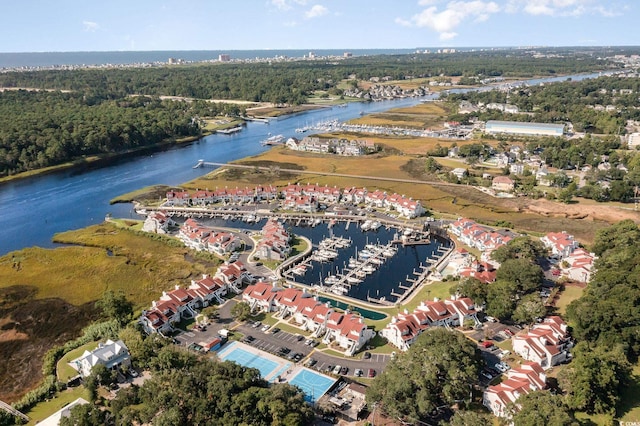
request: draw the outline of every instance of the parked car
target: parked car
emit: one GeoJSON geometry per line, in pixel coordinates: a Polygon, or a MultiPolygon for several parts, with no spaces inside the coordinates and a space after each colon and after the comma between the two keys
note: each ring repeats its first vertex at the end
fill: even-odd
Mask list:
{"type": "Polygon", "coordinates": [[[363,355],[363,359],[370,359],[371,357],[371,353],[369,352],[364,352],[363,355]]]}
{"type": "Polygon", "coordinates": [[[274,327],[271,331],[272,334],[278,333],[280,330],[281,332],[280,328],[276,327],[274,327]]]}
{"type": "Polygon", "coordinates": [[[354,375],[356,377],[362,377],[363,375],[363,371],[361,369],[357,368],[356,370],[355,368],[354,375]]]}
{"type": "Polygon", "coordinates": [[[278,350],[279,353],[284,354],[288,354],[292,351],[289,348],[285,347],[280,347],[278,350]]]}
{"type": "Polygon", "coordinates": [[[336,375],[340,374],[342,367],[340,365],[336,365],[333,369],[332,373],[336,375]]]}
{"type": "Polygon", "coordinates": [[[305,356],[301,353],[295,353],[295,354],[293,358],[293,360],[296,362],[298,362],[305,356]]]}
{"type": "Polygon", "coordinates": [[[347,375],[349,370],[349,368],[345,366],[343,366],[340,371],[340,374],[343,375],[347,375]]]}
{"type": "Polygon", "coordinates": [[[310,367],[314,366],[317,362],[318,361],[313,358],[309,358],[306,364],[309,368],[310,367]]]}
{"type": "Polygon", "coordinates": [[[252,325],[253,328],[258,328],[262,326],[262,323],[259,321],[255,321],[252,325]]]}
{"type": "Polygon", "coordinates": [[[481,345],[485,348],[489,348],[493,346],[495,344],[491,341],[487,341],[489,340],[482,342],[481,345]]]}
{"type": "Polygon", "coordinates": [[[303,340],[304,340],[304,336],[300,335],[297,335],[296,338],[297,341],[299,342],[303,340]]]}
{"type": "Polygon", "coordinates": [[[502,359],[506,357],[512,353],[508,350],[504,350],[498,354],[498,356],[501,360],[502,359]]]}
{"type": "Polygon", "coordinates": [[[334,365],[329,364],[329,366],[328,364],[324,371],[327,373],[333,372],[332,371],[334,367],[332,366],[334,365]]]}
{"type": "Polygon", "coordinates": [[[264,325],[261,329],[262,332],[266,332],[270,327],[270,325],[266,324],[268,325],[264,325]]]}
{"type": "Polygon", "coordinates": [[[492,374],[485,370],[482,370],[481,375],[485,378],[489,380],[492,380],[493,378],[492,374]]]}
{"type": "Polygon", "coordinates": [[[306,339],[304,343],[305,345],[309,345],[310,346],[313,341],[312,339],[306,339]]]}
{"type": "Polygon", "coordinates": [[[367,377],[372,378],[376,376],[376,370],[374,369],[368,369],[367,377]]]}

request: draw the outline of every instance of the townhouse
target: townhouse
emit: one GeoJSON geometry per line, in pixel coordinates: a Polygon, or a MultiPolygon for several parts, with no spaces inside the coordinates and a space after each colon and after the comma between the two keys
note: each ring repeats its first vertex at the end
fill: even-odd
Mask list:
{"type": "Polygon", "coordinates": [[[193,219],[189,217],[180,228],[177,237],[188,247],[200,251],[208,251],[223,256],[228,254],[236,250],[242,245],[242,241],[232,233],[228,232],[215,231],[212,229],[201,225],[193,219]]]}
{"type": "Polygon", "coordinates": [[[513,351],[528,361],[534,362],[539,365],[544,369],[548,369],[567,360],[568,356],[568,351],[573,345],[567,330],[567,326],[559,316],[552,316],[544,319],[542,323],[537,324],[531,327],[528,331],[524,331],[513,336],[512,341],[513,351]]]}
{"type": "Polygon", "coordinates": [[[542,390],[546,388],[546,376],[542,368],[537,364],[533,362],[524,363],[518,368],[510,370],[506,373],[508,377],[499,384],[488,387],[483,394],[483,404],[497,417],[507,418],[509,415],[507,408],[510,404],[515,403],[519,397],[534,391],[542,390]]]}
{"type": "Polygon", "coordinates": [[[153,301],[149,309],[142,312],[139,322],[147,334],[158,333],[165,335],[173,331],[173,326],[182,320],[195,317],[198,309],[210,305],[214,300],[219,303],[223,302],[222,298],[229,290],[238,294],[242,293],[241,287],[252,278],[240,261],[227,265],[220,266],[213,277],[205,275],[198,281],[192,280],[190,286],[186,289],[176,285],[172,291],[164,291],[158,301],[153,301]]]}
{"type": "Polygon", "coordinates": [[[562,266],[563,273],[572,280],[586,283],[590,282],[592,276],[595,272],[594,263],[597,258],[594,253],[590,253],[583,249],[580,248],[573,251],[571,255],[565,258],[564,261],[569,266],[562,266]]]}
{"type": "Polygon", "coordinates": [[[506,244],[513,239],[511,231],[495,231],[479,225],[474,221],[464,218],[460,218],[449,225],[449,231],[458,237],[459,241],[466,245],[475,248],[483,252],[490,252],[506,244]]]}
{"type": "Polygon", "coordinates": [[[254,255],[260,258],[276,260],[281,261],[288,257],[291,251],[291,248],[289,244],[290,236],[281,223],[273,219],[269,219],[262,229],[262,238],[256,245],[254,255]]]}
{"type": "Polygon", "coordinates": [[[143,224],[142,230],[146,232],[161,234],[167,234],[170,227],[176,225],[175,221],[173,221],[171,217],[166,214],[166,212],[159,211],[155,211],[148,214],[143,224]]]}
{"type": "Polygon", "coordinates": [[[550,250],[551,256],[557,259],[562,259],[568,257],[573,251],[579,247],[579,243],[575,240],[573,236],[564,231],[560,232],[550,232],[540,239],[544,246],[550,250]]]}
{"type": "Polygon", "coordinates": [[[440,300],[436,298],[432,301],[423,301],[411,314],[406,310],[396,316],[392,317],[391,321],[380,333],[391,344],[403,351],[407,351],[411,345],[415,342],[419,335],[430,327],[454,327],[462,325],[466,319],[471,319],[478,325],[477,312],[473,301],[469,298],[455,298],[453,295],[451,299],[440,300]]]}
{"type": "Polygon", "coordinates": [[[367,327],[361,317],[350,312],[337,312],[328,304],[321,303],[316,298],[302,290],[295,288],[280,288],[268,283],[259,282],[247,287],[243,293],[243,300],[250,305],[252,311],[273,312],[281,318],[291,317],[295,326],[307,331],[311,331],[314,337],[322,337],[322,341],[327,344],[332,344],[343,349],[347,356],[351,356],[360,350],[376,333],[367,327]]]}

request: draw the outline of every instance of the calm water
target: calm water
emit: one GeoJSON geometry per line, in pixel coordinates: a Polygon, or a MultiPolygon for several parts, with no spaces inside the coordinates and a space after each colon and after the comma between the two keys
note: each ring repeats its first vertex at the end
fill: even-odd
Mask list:
{"type": "MultiPolygon", "coordinates": [[[[311,261],[312,268],[307,268],[305,275],[292,277],[295,281],[310,286],[316,285],[325,279],[327,275],[342,271],[348,264],[349,257],[355,257],[357,251],[361,251],[367,243],[376,244],[386,244],[397,237],[397,229],[381,227],[375,232],[369,231],[365,232],[361,231],[357,223],[338,222],[330,230],[327,224],[321,224],[315,227],[303,226],[296,226],[289,221],[285,226],[295,234],[307,237],[316,245],[323,239],[333,236],[348,238],[353,241],[349,248],[337,249],[339,255],[331,262],[322,263],[311,261]]],[[[398,250],[395,256],[389,259],[374,272],[366,277],[362,283],[351,286],[350,291],[345,295],[366,301],[368,296],[377,299],[384,297],[387,301],[395,302],[396,297],[390,293],[403,294],[406,290],[399,288],[400,283],[406,287],[410,287],[411,283],[407,281],[407,273],[410,278],[414,278],[412,271],[420,272],[420,265],[426,265],[426,260],[432,258],[438,249],[443,246],[448,247],[445,242],[433,239],[431,244],[414,246],[395,246],[398,250]]],[[[206,220],[200,218],[201,223],[214,226],[220,226],[259,230],[265,225],[265,220],[258,223],[248,223],[237,220],[210,219],[206,220]]]]}
{"type": "Polygon", "coordinates": [[[405,100],[363,104],[353,103],[343,108],[327,108],[272,121],[270,124],[251,122],[242,131],[232,135],[211,135],[197,142],[148,155],[115,161],[107,166],[62,172],[0,185],[0,227],[3,231],[0,241],[0,255],[20,248],[32,246],[52,247],[51,238],[57,232],[75,229],[102,222],[108,212],[117,217],[135,217],[129,204],[109,205],[109,200],[117,196],[146,186],[158,184],[177,185],[209,172],[210,168],[192,169],[199,159],[223,163],[261,153],[268,149],[259,143],[270,134],[282,134],[286,136],[300,136],[294,129],[316,121],[331,119],[346,120],[359,116],[361,111],[372,112],[384,110],[397,106],[413,105],[425,99],[405,99],[405,100]]]}
{"type": "Polygon", "coordinates": [[[174,58],[197,62],[213,60],[217,60],[220,54],[229,54],[232,59],[265,59],[286,56],[292,58],[300,58],[312,51],[316,56],[341,56],[346,52],[350,52],[355,56],[393,54],[402,54],[413,53],[412,49],[328,49],[311,50],[273,50],[189,51],[122,51],[100,52],[36,52],[0,53],[0,68],[39,67],[49,67],[59,65],[97,65],[110,64],[117,65],[141,63],[148,63],[167,62],[169,58],[174,58]]]}
{"type": "MultiPolygon", "coordinates": [[[[32,246],[52,247],[51,238],[57,232],[75,229],[102,222],[108,212],[117,217],[134,217],[129,204],[109,205],[109,200],[117,196],[146,186],[158,184],[177,185],[207,173],[210,169],[191,169],[199,159],[222,163],[261,153],[266,150],[259,142],[270,134],[282,134],[286,136],[299,136],[294,129],[318,121],[332,119],[343,121],[356,117],[362,112],[367,113],[416,104],[425,99],[405,99],[393,101],[369,103],[352,103],[343,108],[328,108],[272,121],[269,125],[262,123],[250,123],[240,132],[233,135],[213,135],[186,146],[175,147],[153,154],[118,160],[106,166],[61,172],[0,185],[0,228],[3,232],[0,238],[0,255],[22,248],[32,246]]],[[[592,78],[599,74],[572,76],[573,79],[592,78]]],[[[532,84],[556,79],[536,79],[532,84]]]]}

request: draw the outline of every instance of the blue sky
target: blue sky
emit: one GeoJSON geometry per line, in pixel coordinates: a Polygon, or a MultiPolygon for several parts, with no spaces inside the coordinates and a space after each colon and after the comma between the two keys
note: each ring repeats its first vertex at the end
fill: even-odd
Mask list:
{"type": "Polygon", "coordinates": [[[636,30],[640,17],[640,0],[291,0],[105,0],[22,0],[4,3],[0,17],[0,52],[146,50],[334,49],[501,46],[523,46],[640,45],[640,31],[636,30]]]}

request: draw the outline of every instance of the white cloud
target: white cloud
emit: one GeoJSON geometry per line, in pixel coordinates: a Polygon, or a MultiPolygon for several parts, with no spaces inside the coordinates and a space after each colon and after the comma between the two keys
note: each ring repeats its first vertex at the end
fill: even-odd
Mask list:
{"type": "Polygon", "coordinates": [[[93,32],[97,31],[100,27],[101,26],[97,23],[92,21],[86,21],[86,20],[82,22],[82,23],[84,31],[89,32],[93,32]]]}
{"type": "Polygon", "coordinates": [[[617,16],[621,13],[615,10],[608,2],[601,0],[509,0],[505,8],[508,13],[516,13],[521,11],[528,14],[538,16],[542,15],[549,16],[579,16],[587,14],[598,15],[609,17],[617,16]]]}
{"type": "Polygon", "coordinates": [[[306,12],[305,11],[305,16],[308,20],[309,19],[320,17],[327,14],[329,11],[326,7],[318,4],[314,5],[312,8],[306,12]]]}
{"type": "Polygon", "coordinates": [[[270,0],[270,3],[280,10],[287,10],[291,9],[293,5],[297,4],[298,5],[306,5],[308,2],[308,0],[270,0]]]}
{"type": "Polygon", "coordinates": [[[441,40],[449,40],[456,37],[457,33],[454,30],[462,24],[465,20],[470,19],[480,22],[488,20],[491,14],[498,13],[501,9],[499,5],[493,1],[486,2],[481,0],[463,1],[451,1],[442,9],[435,5],[438,1],[430,0],[422,0],[418,3],[423,6],[429,6],[421,12],[415,15],[409,20],[401,18],[396,18],[395,22],[400,25],[422,27],[430,28],[438,33],[441,40]]]}

